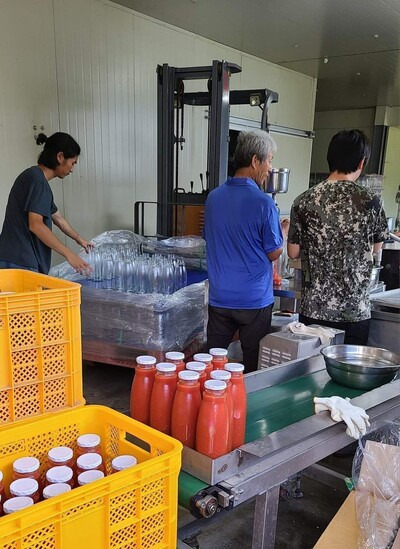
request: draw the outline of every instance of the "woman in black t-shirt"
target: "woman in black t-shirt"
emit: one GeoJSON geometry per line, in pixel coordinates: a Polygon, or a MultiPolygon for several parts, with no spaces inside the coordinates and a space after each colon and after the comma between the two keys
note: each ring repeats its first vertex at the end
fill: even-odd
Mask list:
{"type": "Polygon", "coordinates": [[[38,144],[44,144],[44,148],[38,159],[38,164],[23,171],[16,179],[9,195],[2,232],[0,236],[0,268],[17,268],[26,269],[46,274],[49,272],[51,261],[51,251],[54,250],[62,255],[77,272],[84,273],[91,269],[89,264],[63,244],[52,232],[52,222],[65,234],[89,252],[94,245],[80,236],[62,216],[54,202],[53,195],[49,181],[56,177],[62,179],[74,171],[80,152],[80,146],[69,134],[58,132],[47,138],[43,133],[38,136],[38,144]]]}

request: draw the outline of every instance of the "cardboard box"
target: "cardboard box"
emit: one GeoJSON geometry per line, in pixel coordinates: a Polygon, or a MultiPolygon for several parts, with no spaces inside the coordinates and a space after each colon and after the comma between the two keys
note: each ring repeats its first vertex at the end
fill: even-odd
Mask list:
{"type": "Polygon", "coordinates": [[[357,520],[355,498],[356,494],[353,490],[346,499],[318,541],[314,547],[317,549],[356,549],[358,546],[358,540],[360,533],[357,520]]]}

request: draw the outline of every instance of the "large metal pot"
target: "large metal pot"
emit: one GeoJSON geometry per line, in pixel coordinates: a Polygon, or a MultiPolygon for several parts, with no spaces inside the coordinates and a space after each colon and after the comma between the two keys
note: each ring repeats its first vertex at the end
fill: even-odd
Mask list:
{"type": "Polygon", "coordinates": [[[327,370],[333,380],[342,385],[353,388],[369,390],[387,383],[393,380],[400,368],[400,356],[390,351],[383,349],[365,346],[349,345],[344,344],[342,345],[331,345],[321,350],[321,353],[324,357],[327,370]]]}
{"type": "Polygon", "coordinates": [[[290,170],[289,168],[273,168],[270,172],[266,184],[266,192],[275,194],[276,193],[287,193],[288,189],[290,170]]]}

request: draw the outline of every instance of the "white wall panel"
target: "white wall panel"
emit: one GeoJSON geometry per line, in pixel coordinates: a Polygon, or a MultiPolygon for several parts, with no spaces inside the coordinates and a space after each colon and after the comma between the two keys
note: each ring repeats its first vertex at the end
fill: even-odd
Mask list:
{"type": "Polygon", "coordinates": [[[311,167],[311,172],[328,172],[329,170],[326,158],[328,146],[332,137],[338,132],[345,129],[349,130],[354,128],[362,130],[366,133],[368,137],[372,140],[375,113],[375,109],[356,109],[354,110],[317,112],[315,118],[315,137],[312,156],[311,167]]]}
{"type": "MultiPolygon", "coordinates": [[[[265,61],[242,53],[241,66],[242,66],[241,85],[241,89],[263,89],[267,88],[279,92],[281,77],[281,68],[265,61]]],[[[249,119],[261,121],[261,110],[257,107],[244,106],[239,107],[239,116],[249,119]]],[[[269,123],[278,123],[279,108],[279,103],[271,106],[269,112],[269,123]]]]}
{"type": "MultiPolygon", "coordinates": [[[[2,168],[0,208],[4,208],[5,194],[17,174],[35,161],[39,151],[33,140],[32,122],[45,125],[48,135],[59,129],[71,133],[82,146],[81,158],[73,176],[54,182],[55,195],[60,209],[75,228],[88,238],[106,229],[132,227],[132,205],[137,200],[155,200],[157,196],[157,90],[156,65],[164,63],[180,67],[210,64],[213,59],[222,59],[242,65],[243,73],[231,77],[231,89],[270,88],[280,92],[280,103],[270,108],[270,122],[294,127],[311,128],[315,85],[314,80],[173,27],[103,0],[2,0],[0,6],[0,157],[2,168]]],[[[189,108],[185,108],[185,149],[180,158],[180,185],[188,191],[190,179],[195,182],[194,191],[200,191],[199,174],[206,171],[207,124],[203,108],[189,108]]],[[[279,150],[274,164],[292,168],[291,190],[288,195],[279,199],[285,209],[287,200],[305,185],[308,177],[310,142],[306,140],[278,136],[279,150]]],[[[244,106],[232,108],[232,114],[260,120],[261,110],[244,106]]],[[[187,84],[186,90],[205,88],[206,82],[187,84]]],[[[150,232],[155,228],[153,215],[146,230],[150,232]]]]}
{"type": "Polygon", "coordinates": [[[65,199],[65,216],[79,232],[89,238],[107,229],[132,227],[132,204],[135,200],[134,87],[133,14],[93,0],[68,0],[55,0],[55,23],[57,68],[59,95],[60,127],[75,136],[83,149],[76,172],[63,182],[65,199]]]}
{"type": "Polygon", "coordinates": [[[385,212],[387,216],[397,217],[398,204],[394,201],[400,184],[400,127],[390,127],[387,143],[384,167],[384,185],[383,196],[385,212]]]}
{"type": "MultiPolygon", "coordinates": [[[[135,101],[135,155],[137,190],[136,200],[153,201],[157,200],[157,82],[156,69],[157,65],[167,63],[172,66],[182,67],[191,65],[193,58],[193,36],[188,33],[179,31],[165,25],[135,14],[134,23],[135,101]]],[[[145,230],[150,233],[155,230],[155,209],[145,210],[153,213],[153,215],[146,215],[148,222],[145,230]]],[[[189,114],[185,121],[185,133],[191,131],[189,114]]],[[[187,180],[187,171],[181,174],[181,180],[187,180]]]]}
{"type": "MultiPolygon", "coordinates": [[[[242,68],[241,89],[267,88],[279,93],[279,103],[270,105],[268,122],[294,128],[310,130],[313,128],[313,122],[315,98],[316,80],[312,78],[243,53],[241,64],[242,68]]],[[[242,106],[240,112],[240,116],[256,120],[260,119],[259,109],[248,106],[242,106]]]]}
{"type": "Polygon", "coordinates": [[[277,195],[277,202],[282,214],[288,214],[294,199],[308,188],[309,182],[309,170],[312,146],[312,141],[308,139],[272,134],[278,145],[278,150],[274,158],[273,163],[273,167],[287,167],[291,169],[288,192],[284,194],[277,195]]]}
{"type": "MultiPolygon", "coordinates": [[[[58,130],[58,117],[52,0],[0,0],[0,165],[1,169],[0,186],[0,227],[2,226],[8,195],[15,178],[26,168],[35,164],[41,149],[35,144],[34,135],[40,131],[41,124],[45,127],[44,133],[50,134],[58,130]],[[33,130],[34,125],[38,125],[38,131],[33,130]]],[[[58,180],[51,182],[56,202],[61,209],[63,205],[62,188],[58,180]]]]}

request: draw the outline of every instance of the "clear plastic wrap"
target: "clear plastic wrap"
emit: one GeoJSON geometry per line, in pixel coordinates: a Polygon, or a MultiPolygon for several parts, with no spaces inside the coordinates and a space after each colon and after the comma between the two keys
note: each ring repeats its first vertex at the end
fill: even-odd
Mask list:
{"type": "Polygon", "coordinates": [[[205,246],[205,240],[199,236],[191,235],[193,236],[176,237],[172,237],[165,239],[159,241],[159,247],[165,247],[184,248],[197,249],[205,246]]]}
{"type": "MultiPolygon", "coordinates": [[[[95,243],[96,247],[100,247],[105,244],[131,244],[134,248],[142,249],[147,239],[128,230],[114,230],[112,231],[107,231],[93,238],[91,241],[95,243]]],[[[82,280],[83,276],[77,273],[66,261],[51,268],[49,275],[72,281],[77,281],[82,280]]],[[[88,258],[86,252],[82,249],[79,255],[84,258],[88,258]]]]}
{"type": "Polygon", "coordinates": [[[391,548],[398,531],[400,522],[400,419],[384,424],[370,435],[360,440],[353,462],[353,478],[356,488],[356,504],[357,518],[360,530],[359,549],[387,549],[391,548]]]}
{"type": "MultiPolygon", "coordinates": [[[[206,260],[205,241],[200,237],[195,236],[183,237],[174,237],[163,240],[157,240],[157,238],[149,238],[143,237],[129,230],[114,230],[112,231],[107,231],[93,238],[92,241],[99,247],[108,244],[130,244],[134,247],[146,253],[157,253],[165,255],[174,255],[184,260],[188,269],[206,271],[206,260]]],[[[75,272],[67,261],[53,267],[50,271],[49,275],[73,281],[78,281],[82,279],[82,275],[75,272]]],[[[83,258],[88,257],[83,249],[79,254],[83,258]]]]}
{"type": "Polygon", "coordinates": [[[205,240],[197,236],[189,236],[185,237],[172,237],[164,240],[146,239],[143,245],[143,250],[151,253],[172,254],[183,259],[188,269],[197,270],[207,270],[206,261],[206,245],[205,240]]]}
{"type": "MultiPolygon", "coordinates": [[[[131,365],[137,355],[149,353],[162,358],[164,353],[171,350],[196,351],[202,347],[205,336],[206,301],[205,282],[201,282],[182,288],[171,295],[130,293],[103,289],[99,282],[99,288],[93,287],[93,282],[88,286],[84,277],[76,273],[68,263],[65,262],[51,269],[50,275],[82,283],[81,297],[82,340],[84,357],[93,360],[119,364],[131,365]]],[[[106,231],[92,240],[98,246],[113,244],[126,244],[146,252],[164,253],[166,250],[177,255],[179,251],[188,250],[189,240],[182,240],[184,247],[176,246],[176,239],[170,239],[169,245],[160,244],[156,239],[144,238],[128,230],[106,231]]],[[[196,237],[193,247],[199,250],[203,246],[196,237]]],[[[86,257],[83,250],[80,255],[86,257]]]]}
{"type": "Polygon", "coordinates": [[[113,363],[113,356],[126,360],[144,352],[154,353],[175,350],[185,350],[196,341],[200,347],[204,340],[205,297],[205,281],[180,289],[172,295],[148,294],[134,294],[100,290],[82,286],[82,305],[81,309],[83,348],[103,349],[97,352],[100,362],[104,353],[108,354],[107,360],[113,363]]]}

